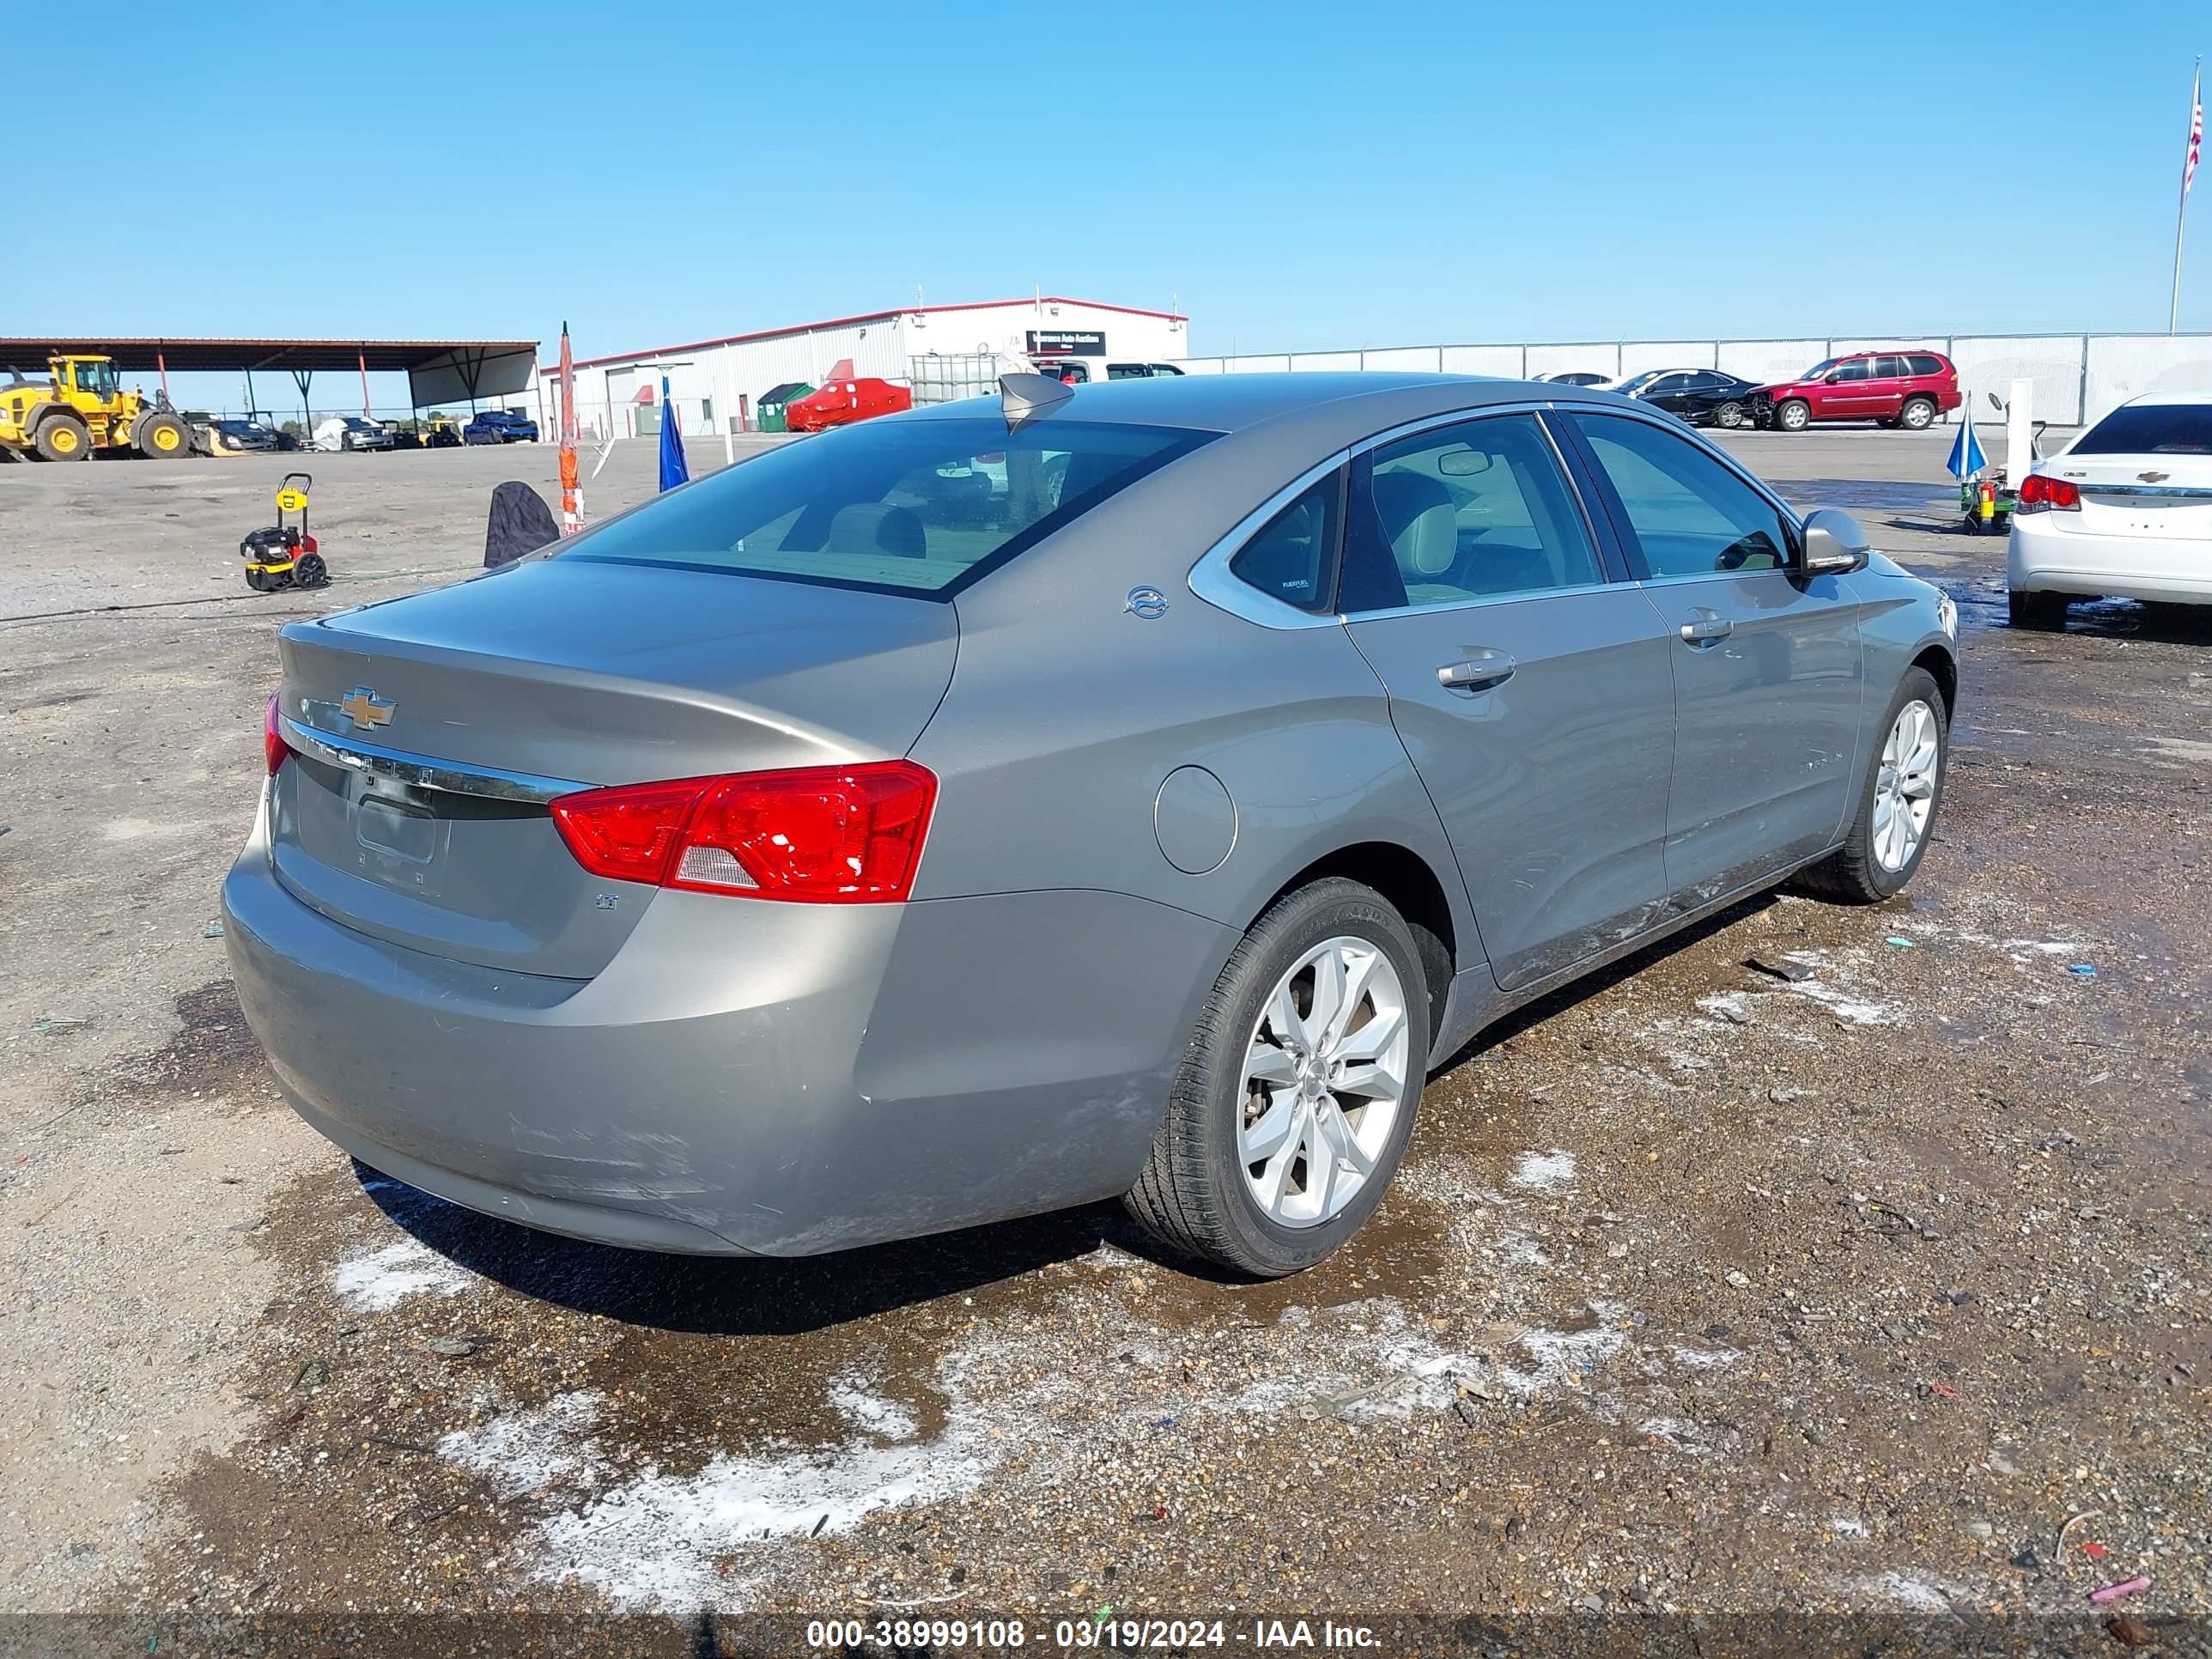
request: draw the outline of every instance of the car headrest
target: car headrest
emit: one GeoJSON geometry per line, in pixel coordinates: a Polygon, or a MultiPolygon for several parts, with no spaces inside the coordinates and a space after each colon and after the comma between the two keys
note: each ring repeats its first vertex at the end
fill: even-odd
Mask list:
{"type": "Polygon", "coordinates": [[[927,552],[924,525],[919,516],[908,507],[879,503],[850,504],[837,510],[830,523],[827,550],[842,553],[884,554],[899,557],[924,558],[927,552]]]}
{"type": "Polygon", "coordinates": [[[1373,479],[1373,497],[1384,533],[1401,571],[1410,576],[1435,576],[1450,569],[1457,556],[1457,519],[1450,497],[1442,483],[1416,472],[1395,471],[1376,473],[1373,479]]]}

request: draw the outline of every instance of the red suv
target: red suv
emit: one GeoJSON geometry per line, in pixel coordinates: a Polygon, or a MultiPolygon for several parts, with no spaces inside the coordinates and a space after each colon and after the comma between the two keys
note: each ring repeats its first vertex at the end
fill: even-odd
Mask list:
{"type": "Polygon", "coordinates": [[[1955,368],[1947,357],[1930,351],[1856,354],[1826,360],[1792,381],[1760,387],[1747,399],[1756,424],[1786,431],[1800,431],[1814,422],[1871,420],[1881,427],[1922,430],[1962,402],[1955,368]]]}

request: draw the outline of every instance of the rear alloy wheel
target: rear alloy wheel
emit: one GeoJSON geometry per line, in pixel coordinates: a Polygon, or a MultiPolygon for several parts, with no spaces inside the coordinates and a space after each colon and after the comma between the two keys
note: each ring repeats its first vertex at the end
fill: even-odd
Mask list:
{"type": "Polygon", "coordinates": [[[1328,1256],[1373,1213],[1401,1160],[1418,1110],[1430,1040],[1428,986],[1413,934],[1397,911],[1369,887],[1331,878],[1297,890],[1270,908],[1231,956],[1203,1009],[1146,1170],[1125,1201],[1132,1214],[1165,1243],[1243,1273],[1267,1279],[1300,1271],[1328,1256]]]}
{"type": "Polygon", "coordinates": [[[167,412],[155,412],[137,422],[133,439],[141,453],[150,459],[175,459],[191,453],[191,433],[179,418],[167,412]]]}
{"type": "Polygon", "coordinates": [[[1869,769],[1848,838],[1841,848],[1801,875],[1801,884],[1817,895],[1849,902],[1872,903],[1891,897],[1906,885],[1927,849],[1940,806],[1948,757],[1948,727],[1943,699],[1935,679],[1924,670],[1915,666],[1903,676],[1889,705],[1881,744],[1869,769]]]}
{"type": "Polygon", "coordinates": [[[82,460],[88,458],[92,448],[89,430],[85,422],[73,413],[54,413],[39,426],[34,437],[34,446],[40,457],[50,461],[82,460]]]}
{"type": "Polygon", "coordinates": [[[1809,405],[1803,401],[1793,399],[1784,402],[1777,408],[1773,416],[1774,423],[1779,429],[1790,432],[1802,432],[1810,423],[1809,405]]]}
{"type": "Polygon", "coordinates": [[[2024,629],[2049,630],[2063,627],[2069,603],[2064,595],[2047,592],[2010,590],[2008,595],[2008,621],[2010,627],[2024,629]]]}
{"type": "Polygon", "coordinates": [[[1917,397],[1906,400],[1898,418],[1904,428],[1911,431],[1923,431],[1934,422],[1936,411],[1935,404],[1930,399],[1917,397]]]}
{"type": "Polygon", "coordinates": [[[1724,428],[1735,429],[1745,424],[1745,411],[1741,402],[1732,400],[1723,404],[1716,410],[1714,417],[1717,425],[1724,428]]]}
{"type": "Polygon", "coordinates": [[[294,572],[295,581],[299,586],[312,588],[326,585],[329,580],[329,571],[325,562],[319,555],[308,553],[301,555],[296,562],[294,572]]]}

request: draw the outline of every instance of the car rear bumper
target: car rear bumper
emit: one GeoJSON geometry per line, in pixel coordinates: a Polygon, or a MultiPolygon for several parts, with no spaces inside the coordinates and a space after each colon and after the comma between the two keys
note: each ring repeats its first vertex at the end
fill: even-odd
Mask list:
{"type": "Polygon", "coordinates": [[[2023,514],[2015,511],[2010,520],[2008,549],[2008,585],[2014,592],[2058,593],[2082,597],[2118,597],[2156,603],[2212,604],[2212,541],[2086,533],[2066,522],[2072,515],[2059,511],[2023,514]]]}
{"type": "Polygon", "coordinates": [[[811,1254],[1066,1206],[1126,1191],[1146,1158],[1200,1002],[1235,941],[1221,925],[1151,902],[1087,890],[999,895],[889,906],[804,906],[679,892],[658,894],[613,963],[591,981],[546,979],[432,957],[343,927],[295,898],[271,873],[258,828],[223,884],[226,939],[240,1003],[288,1099],[313,1127],[383,1172],[471,1208],[547,1231],[617,1245],[701,1254],[811,1254]]]}

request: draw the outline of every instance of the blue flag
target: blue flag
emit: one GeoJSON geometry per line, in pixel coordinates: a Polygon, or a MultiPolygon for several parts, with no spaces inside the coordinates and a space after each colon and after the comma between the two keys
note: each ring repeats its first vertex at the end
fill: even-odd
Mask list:
{"type": "Polygon", "coordinates": [[[676,409],[670,398],[668,377],[664,374],[661,382],[661,420],[659,452],[659,487],[663,492],[689,481],[689,475],[676,409]]]}
{"type": "Polygon", "coordinates": [[[1962,424],[1949,456],[1947,470],[1962,481],[1979,475],[1987,469],[1986,458],[1975,433],[1972,403],[1970,398],[1962,407],[1962,424]]]}

